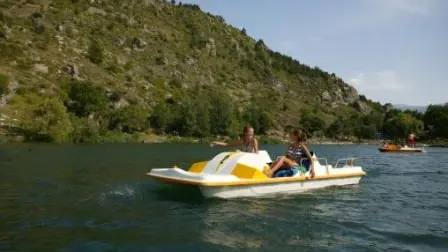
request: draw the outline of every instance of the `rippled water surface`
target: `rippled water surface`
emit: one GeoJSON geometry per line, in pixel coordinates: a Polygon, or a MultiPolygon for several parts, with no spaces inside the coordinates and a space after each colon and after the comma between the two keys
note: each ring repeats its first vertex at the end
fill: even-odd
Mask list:
{"type": "MultiPolygon", "coordinates": [[[[171,167],[175,164],[184,167],[195,161],[207,159],[219,152],[225,150],[198,145],[172,145],[167,144],[151,145],[88,145],[68,146],[46,145],[0,145],[0,251],[226,251],[448,251],[448,149],[428,148],[425,154],[398,154],[378,153],[374,146],[311,146],[320,157],[327,157],[333,165],[337,158],[356,156],[368,175],[362,179],[360,185],[325,189],[299,195],[261,199],[215,200],[204,199],[195,188],[162,184],[151,180],[146,174],[152,167],[171,167]]],[[[264,146],[273,157],[283,153],[285,146],[264,146]]]]}

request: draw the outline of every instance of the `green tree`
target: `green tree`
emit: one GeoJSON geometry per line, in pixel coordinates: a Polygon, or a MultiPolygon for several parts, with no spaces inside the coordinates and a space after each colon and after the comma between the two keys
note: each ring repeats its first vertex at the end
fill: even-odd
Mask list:
{"type": "Polygon", "coordinates": [[[375,128],[378,130],[382,129],[384,121],[384,119],[383,114],[377,111],[372,111],[369,115],[363,116],[361,119],[363,124],[366,125],[375,125],[375,128]]]}
{"type": "Polygon", "coordinates": [[[259,108],[256,108],[254,104],[253,106],[252,106],[248,109],[245,112],[243,116],[243,120],[254,128],[254,131],[259,134],[265,134],[270,130],[273,125],[273,120],[268,112],[265,111],[259,108]]]}
{"type": "Polygon", "coordinates": [[[24,111],[21,118],[22,126],[26,131],[26,137],[30,140],[43,140],[43,139],[54,142],[66,142],[71,140],[70,137],[73,129],[66,109],[62,102],[57,97],[43,97],[33,96],[29,97],[31,102],[24,111]]]}
{"type": "Polygon", "coordinates": [[[431,133],[432,137],[448,138],[448,104],[444,104],[446,105],[432,105],[428,106],[427,110],[424,115],[424,122],[426,126],[430,129],[431,129],[431,133]]]}
{"type": "Polygon", "coordinates": [[[228,135],[233,138],[238,138],[242,136],[242,130],[244,126],[243,125],[242,121],[234,114],[233,114],[228,130],[228,135]]]}
{"type": "Polygon", "coordinates": [[[150,117],[150,122],[152,127],[156,129],[159,133],[166,133],[167,130],[172,118],[171,115],[169,106],[164,102],[161,102],[155,106],[150,117]]]}
{"type": "Polygon", "coordinates": [[[147,110],[140,106],[134,105],[130,105],[119,109],[113,112],[110,121],[109,128],[115,130],[128,133],[133,133],[143,131],[149,128],[149,114],[147,110]]]}
{"type": "Polygon", "coordinates": [[[210,117],[211,133],[215,135],[219,134],[220,135],[227,135],[229,127],[232,121],[233,106],[231,102],[231,98],[227,93],[219,91],[211,91],[209,95],[211,107],[210,112],[210,117]]]}
{"type": "Polygon", "coordinates": [[[92,63],[99,64],[103,61],[104,56],[103,54],[103,50],[101,46],[97,40],[93,39],[91,39],[90,44],[88,50],[88,57],[92,63]]]}
{"type": "Polygon", "coordinates": [[[375,125],[373,124],[368,124],[370,125],[363,124],[362,126],[361,124],[359,131],[359,136],[358,134],[359,139],[375,139],[376,137],[377,130],[375,125]]]}
{"type": "Polygon", "coordinates": [[[80,117],[87,116],[91,113],[101,111],[105,109],[107,104],[107,98],[105,93],[102,89],[94,87],[91,83],[87,82],[73,82],[69,84],[67,95],[68,94],[69,101],[66,102],[66,104],[69,109],[69,111],[74,113],[80,117]]]}
{"type": "Polygon", "coordinates": [[[385,122],[384,127],[384,132],[390,137],[396,139],[405,139],[409,133],[413,132],[418,135],[423,133],[423,122],[415,118],[411,115],[406,113],[400,112],[400,113],[389,119],[385,122]]]}
{"type": "Polygon", "coordinates": [[[185,103],[185,105],[180,108],[180,113],[178,114],[179,118],[177,119],[178,131],[180,135],[185,136],[191,136],[195,134],[198,130],[197,127],[198,126],[197,119],[197,108],[195,107],[193,102],[189,101],[185,103]]]}
{"type": "Polygon", "coordinates": [[[97,122],[91,119],[85,117],[81,118],[72,115],[71,120],[73,126],[73,130],[71,136],[73,142],[78,143],[96,143],[101,141],[101,135],[100,128],[97,122]]]}
{"type": "Polygon", "coordinates": [[[209,105],[205,99],[205,97],[200,97],[195,101],[194,105],[196,114],[196,121],[197,125],[196,130],[193,135],[196,136],[201,137],[208,136],[210,133],[211,128],[210,127],[210,118],[209,105]]]}
{"type": "Polygon", "coordinates": [[[338,118],[329,126],[327,130],[327,134],[331,137],[334,137],[339,138],[340,136],[343,132],[344,125],[344,121],[340,118],[338,118]]]}
{"type": "Polygon", "coordinates": [[[304,129],[312,134],[314,132],[321,131],[325,130],[325,122],[318,116],[310,111],[306,110],[302,110],[302,112],[300,120],[300,124],[304,129]]]}

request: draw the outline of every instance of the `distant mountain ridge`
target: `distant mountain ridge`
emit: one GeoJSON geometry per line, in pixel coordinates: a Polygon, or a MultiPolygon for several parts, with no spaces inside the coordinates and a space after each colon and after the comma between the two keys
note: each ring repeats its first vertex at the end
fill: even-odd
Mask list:
{"type": "Polygon", "coordinates": [[[399,104],[395,104],[394,107],[400,110],[406,110],[417,111],[422,113],[426,112],[428,106],[421,106],[413,105],[399,104]]]}

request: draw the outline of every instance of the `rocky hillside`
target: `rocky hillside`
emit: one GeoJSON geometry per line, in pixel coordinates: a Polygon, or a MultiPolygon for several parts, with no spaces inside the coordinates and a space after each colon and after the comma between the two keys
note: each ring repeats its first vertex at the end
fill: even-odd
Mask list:
{"type": "Polygon", "coordinates": [[[348,122],[378,111],[379,105],[359,97],[357,91],[335,75],[297,61],[289,57],[273,51],[260,40],[256,40],[246,35],[245,31],[228,25],[222,17],[203,12],[198,6],[158,0],[4,0],[0,2],[0,112],[4,117],[17,119],[16,127],[30,139],[43,139],[57,141],[101,141],[105,136],[155,132],[200,137],[212,135],[238,135],[244,123],[253,123],[260,134],[280,134],[287,125],[300,125],[317,134],[334,135],[333,127],[347,128],[343,135],[354,135],[356,131],[348,122]]]}

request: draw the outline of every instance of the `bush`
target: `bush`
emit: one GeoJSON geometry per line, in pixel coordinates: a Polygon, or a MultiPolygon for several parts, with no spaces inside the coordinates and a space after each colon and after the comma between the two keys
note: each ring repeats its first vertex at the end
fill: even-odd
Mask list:
{"type": "Polygon", "coordinates": [[[70,141],[70,136],[72,132],[72,126],[66,109],[63,104],[58,98],[52,97],[48,97],[44,98],[36,96],[32,96],[30,99],[30,104],[27,105],[22,115],[21,121],[22,123],[22,127],[26,132],[26,139],[34,141],[40,141],[44,140],[54,142],[65,142],[70,141]]]}
{"type": "Polygon", "coordinates": [[[245,123],[247,123],[251,125],[254,129],[255,133],[262,134],[266,134],[268,131],[273,125],[273,121],[270,115],[265,111],[259,108],[256,108],[252,107],[245,111],[243,118],[245,123]]]}
{"type": "Polygon", "coordinates": [[[88,57],[92,63],[99,64],[103,61],[103,56],[104,58],[103,51],[98,41],[94,39],[92,39],[90,43],[90,45],[88,49],[88,57]]]}
{"type": "Polygon", "coordinates": [[[128,106],[117,110],[113,112],[111,118],[110,117],[109,129],[116,130],[127,133],[133,133],[145,130],[149,128],[149,114],[147,110],[139,106],[133,105],[132,106],[128,106]]]}
{"type": "Polygon", "coordinates": [[[33,28],[33,29],[36,33],[41,34],[45,32],[45,26],[43,22],[42,21],[43,15],[40,13],[36,12],[31,15],[31,20],[33,28]]]}
{"type": "Polygon", "coordinates": [[[150,117],[150,122],[152,127],[156,129],[159,133],[165,133],[171,121],[171,114],[170,114],[168,105],[163,102],[161,102],[155,107],[150,117]]]}
{"type": "Polygon", "coordinates": [[[78,143],[97,143],[101,141],[100,129],[98,125],[95,121],[88,118],[81,118],[74,116],[72,116],[71,121],[72,121],[73,129],[71,136],[73,142],[78,143]]]}
{"type": "Polygon", "coordinates": [[[69,84],[68,92],[67,93],[70,100],[65,103],[69,109],[69,111],[74,113],[78,116],[81,117],[87,116],[92,113],[104,110],[106,107],[107,102],[107,98],[105,93],[102,89],[93,87],[92,83],[86,82],[76,82],[76,81],[69,84]]]}
{"type": "Polygon", "coordinates": [[[172,79],[169,83],[169,85],[173,88],[182,88],[182,84],[180,80],[178,79],[172,79]]]}
{"type": "Polygon", "coordinates": [[[375,125],[373,124],[368,125],[362,124],[364,125],[361,125],[359,130],[359,134],[358,138],[361,139],[375,139],[376,137],[377,130],[375,125]]]}
{"type": "Polygon", "coordinates": [[[211,133],[215,135],[228,135],[228,131],[229,127],[232,122],[233,110],[233,105],[231,97],[227,93],[219,91],[212,91],[209,95],[211,107],[210,112],[210,119],[211,133]]]}
{"type": "Polygon", "coordinates": [[[319,116],[314,113],[307,111],[303,111],[301,117],[300,121],[300,125],[307,131],[310,133],[312,133],[316,131],[323,131],[325,128],[325,123],[319,116]]]}
{"type": "Polygon", "coordinates": [[[8,77],[0,75],[0,97],[7,94],[9,90],[8,89],[8,77]]]}

